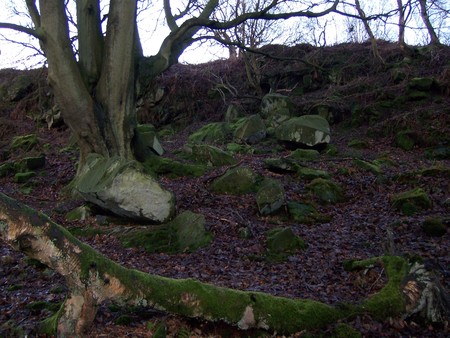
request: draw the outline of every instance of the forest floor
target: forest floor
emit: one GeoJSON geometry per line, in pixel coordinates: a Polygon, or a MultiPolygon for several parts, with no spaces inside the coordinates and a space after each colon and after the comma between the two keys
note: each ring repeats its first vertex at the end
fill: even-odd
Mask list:
{"type": "MultiPolygon", "coordinates": [[[[448,161],[431,161],[424,158],[423,149],[417,148],[407,152],[393,146],[392,138],[366,138],[364,128],[350,129],[340,125],[332,127],[332,142],[340,152],[334,157],[323,156],[311,165],[316,168],[328,171],[345,189],[347,201],[334,205],[318,205],[320,212],[331,217],[331,222],[311,225],[297,224],[280,216],[260,217],[253,195],[234,196],[213,194],[207,188],[207,181],[225,171],[224,167],[212,169],[204,176],[193,178],[161,178],[161,183],[176,194],[178,212],[189,210],[205,215],[208,230],[214,234],[214,240],[210,245],[194,252],[170,255],[162,253],[150,254],[138,248],[123,248],[117,238],[105,231],[118,224],[99,225],[99,216],[93,216],[82,222],[66,222],[64,214],[83,202],[71,200],[60,193],[73,177],[76,152],[72,150],[61,151],[68,145],[68,133],[65,128],[49,129],[26,120],[17,121],[16,132],[20,134],[38,133],[40,141],[40,150],[46,154],[46,166],[26,186],[15,183],[12,177],[0,178],[0,191],[46,213],[58,223],[68,228],[100,228],[104,233],[80,238],[105,255],[123,265],[150,273],[175,278],[193,278],[216,285],[244,290],[260,291],[283,297],[314,299],[328,304],[356,303],[379,290],[387,280],[381,267],[359,272],[344,271],[343,264],[344,260],[376,257],[386,253],[387,232],[390,228],[394,233],[395,254],[410,258],[420,256],[437,271],[443,285],[448,289],[450,258],[448,254],[450,239],[448,232],[442,237],[430,237],[423,232],[421,225],[426,217],[448,216],[443,202],[448,199],[449,185],[448,175],[431,177],[421,176],[412,181],[398,179],[400,174],[434,166],[450,167],[448,161]],[[306,241],[308,248],[291,255],[286,262],[271,262],[263,259],[265,231],[282,224],[291,226],[295,233],[306,241]],[[419,186],[429,194],[433,202],[432,208],[412,216],[405,216],[391,207],[390,196],[419,186]],[[390,158],[393,164],[384,168],[381,177],[354,166],[352,158],[375,159],[381,155],[390,158]],[[349,148],[347,144],[352,139],[365,139],[370,145],[364,149],[349,148]],[[242,227],[250,227],[252,236],[244,239],[239,233],[242,227]]],[[[66,291],[64,280],[46,267],[31,261],[0,242],[0,337],[34,335],[37,324],[54,310],[48,304],[57,304],[64,299],[66,291]]],[[[151,337],[158,323],[165,325],[167,336],[218,337],[225,336],[246,336],[250,333],[231,329],[220,323],[213,324],[185,319],[157,312],[104,306],[99,311],[94,325],[88,335],[92,337],[151,337]]],[[[380,322],[368,316],[359,316],[344,321],[366,337],[443,337],[448,333],[446,327],[431,325],[411,319],[395,318],[380,322]]],[[[273,157],[275,153],[269,152],[257,155],[237,154],[237,159],[244,165],[267,177],[275,177],[283,182],[288,200],[301,202],[306,197],[305,182],[292,175],[282,175],[268,171],[262,162],[266,158],[273,157]]],[[[164,139],[163,144],[169,154],[185,145],[187,132],[164,139]]],[[[314,333],[328,336],[334,327],[329,327],[314,333]]],[[[276,155],[281,157],[289,154],[287,150],[276,155]]]]}
{"type": "MultiPolygon", "coordinates": [[[[18,184],[12,174],[0,178],[0,192],[5,194],[49,215],[55,222],[78,234],[80,239],[108,257],[126,267],[172,278],[193,278],[222,287],[264,292],[283,297],[316,300],[327,304],[358,303],[380,290],[386,283],[386,273],[380,265],[361,271],[345,271],[343,262],[394,254],[413,260],[422,259],[448,292],[450,284],[449,230],[441,237],[428,236],[423,229],[423,221],[430,217],[448,219],[450,183],[449,176],[450,160],[429,159],[425,155],[426,145],[420,144],[407,152],[395,146],[394,133],[373,132],[378,129],[367,126],[369,118],[365,114],[377,109],[363,110],[361,127],[350,126],[348,115],[331,127],[331,144],[338,150],[335,155],[321,154],[319,158],[306,164],[310,167],[327,171],[344,189],[346,200],[337,204],[322,204],[308,193],[307,181],[294,174],[271,172],[264,164],[265,159],[286,157],[291,152],[275,144],[256,145],[257,150],[252,154],[234,154],[240,165],[248,167],[264,177],[276,178],[284,185],[287,201],[314,203],[320,213],[329,217],[330,221],[314,224],[304,224],[293,221],[284,211],[275,216],[260,216],[253,194],[237,196],[215,194],[208,189],[210,181],[225,172],[227,167],[211,168],[201,177],[160,177],[161,184],[176,194],[177,214],[187,210],[205,215],[207,229],[215,236],[210,244],[191,253],[170,254],[162,253],[148,253],[139,248],[124,248],[115,235],[115,229],[140,225],[124,220],[111,220],[100,211],[83,221],[66,221],[65,214],[84,203],[62,193],[74,176],[78,153],[70,144],[70,132],[64,125],[48,129],[45,123],[37,122],[26,113],[34,108],[23,103],[0,104],[0,163],[39,153],[45,154],[46,163],[29,182],[18,184]],[[309,246],[292,254],[284,262],[269,260],[266,256],[266,230],[286,225],[309,246]],[[408,217],[392,207],[391,199],[393,195],[421,187],[432,199],[432,207],[408,217]],[[36,133],[40,143],[28,152],[8,152],[7,148],[14,136],[36,133]],[[354,159],[368,160],[385,159],[379,174],[360,168],[354,159]],[[349,147],[349,141],[365,141],[363,148],[349,147]],[[243,228],[249,232],[250,236],[242,236],[243,228]],[[431,169],[425,174],[420,170],[431,169]]],[[[52,314],[68,293],[64,279],[53,271],[17,252],[0,240],[0,337],[34,337],[40,321],[52,314]]],[[[262,332],[239,331],[224,324],[187,319],[147,309],[123,309],[111,304],[103,304],[87,337],[153,337],[165,332],[167,337],[262,337],[262,332]]],[[[392,82],[388,70],[378,71],[359,57],[366,58],[370,47],[346,45],[329,49],[314,50],[308,55],[335,65],[335,51],[342,52],[343,86],[326,82],[309,96],[300,95],[296,104],[306,106],[334,99],[342,108],[352,100],[368,105],[373,98],[392,102],[407,85],[406,80],[400,85],[392,82]]],[[[184,88],[193,88],[194,92],[182,92],[186,104],[177,108],[182,111],[202,112],[197,120],[161,139],[167,157],[174,157],[186,144],[188,135],[207,121],[218,121],[223,117],[217,106],[223,103],[220,98],[206,105],[211,85],[201,74],[210,74],[197,65],[193,68],[196,82],[180,73],[163,77],[167,89],[174,81],[178,87],[168,91],[168,95],[184,88]],[[200,97],[199,90],[203,84],[204,92],[200,97]]],[[[449,337],[448,324],[434,325],[415,318],[390,318],[379,321],[367,314],[342,320],[321,330],[295,333],[295,337],[332,337],[338,324],[345,323],[365,337],[449,337]]],[[[437,139],[448,139],[450,96],[447,92],[424,100],[407,102],[392,112],[393,119],[381,121],[379,125],[398,130],[412,129],[422,136],[432,130],[437,139]]],[[[439,59],[433,54],[434,59],[406,68],[408,77],[445,75],[448,56],[439,59]]],[[[404,57],[392,44],[385,44],[381,51],[393,64],[404,57]]],[[[181,104],[183,97],[167,97],[166,104],[181,104]]],[[[172,72],[192,69],[178,64],[172,72]]],[[[4,84],[8,85],[12,79],[4,77],[4,84]]],[[[257,107],[253,100],[247,106],[257,107]]],[[[209,68],[221,68],[212,63],[209,68]]],[[[238,79],[232,84],[245,83],[238,79]]],[[[283,63],[277,72],[286,68],[283,63]]],[[[276,332],[265,336],[277,336],[276,332]]]]}

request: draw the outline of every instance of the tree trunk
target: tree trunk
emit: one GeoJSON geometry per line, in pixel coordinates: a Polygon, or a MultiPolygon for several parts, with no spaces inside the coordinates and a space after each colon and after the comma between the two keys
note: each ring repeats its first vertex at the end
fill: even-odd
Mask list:
{"type": "Polygon", "coordinates": [[[428,33],[430,37],[430,45],[440,45],[440,42],[438,37],[434,29],[430,20],[426,6],[426,0],[419,0],[420,9],[420,13],[423,21],[427,29],[428,33]]]}
{"type": "Polygon", "coordinates": [[[399,15],[399,21],[398,26],[399,24],[399,29],[398,42],[401,49],[404,50],[406,46],[405,39],[405,27],[406,23],[405,14],[405,9],[403,6],[402,0],[397,0],[397,4],[399,15]]]}
{"type": "Polygon", "coordinates": [[[402,258],[391,256],[376,258],[361,262],[354,262],[353,267],[364,267],[379,261],[383,263],[389,280],[383,289],[358,305],[336,308],[316,301],[287,299],[257,292],[247,292],[219,287],[189,279],[177,280],[148,274],[132,269],[127,269],[110,260],[78,240],[62,227],[53,222],[46,216],[0,193],[0,238],[12,247],[41,262],[64,276],[69,290],[69,294],[62,308],[56,315],[58,336],[63,337],[83,336],[93,322],[99,305],[108,299],[123,305],[147,306],[159,310],[192,318],[200,318],[210,321],[222,321],[242,329],[259,328],[288,334],[304,330],[321,328],[339,319],[364,313],[368,313],[382,318],[399,315],[407,309],[414,313],[433,308],[433,319],[440,320],[445,317],[447,308],[437,306],[445,303],[429,301],[443,298],[440,290],[432,281],[417,276],[417,271],[422,270],[415,266],[405,280],[409,265],[402,258]]]}

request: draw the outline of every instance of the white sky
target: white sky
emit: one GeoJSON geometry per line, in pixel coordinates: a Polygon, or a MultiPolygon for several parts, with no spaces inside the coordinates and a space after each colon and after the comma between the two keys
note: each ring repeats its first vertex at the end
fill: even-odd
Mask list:
{"type": "MultiPolygon", "coordinates": [[[[293,36],[297,37],[296,43],[309,43],[319,45],[323,44],[323,32],[325,32],[327,45],[351,41],[360,42],[367,38],[360,20],[345,18],[341,16],[335,15],[321,18],[317,21],[303,20],[302,26],[293,30],[292,20],[282,21],[283,26],[279,30],[285,35],[272,42],[276,43],[284,43],[293,36]],[[352,33],[348,33],[348,28],[352,24],[355,28],[352,33]]],[[[164,38],[169,32],[168,28],[163,25],[164,19],[161,9],[154,8],[145,12],[147,17],[138,21],[141,40],[145,56],[154,55],[158,50],[164,38]]],[[[0,68],[20,68],[35,67],[44,59],[30,57],[37,51],[3,40],[0,35],[0,68]]],[[[228,50],[218,47],[212,48],[207,44],[200,47],[189,47],[180,58],[181,63],[198,63],[207,62],[215,59],[228,57],[228,50]]],[[[378,38],[386,38],[396,39],[398,29],[396,25],[397,17],[393,17],[387,24],[376,22],[371,23],[372,28],[378,38]]],[[[20,18],[16,15],[12,15],[7,6],[12,2],[17,6],[23,5],[24,1],[0,0],[0,8],[4,8],[0,13],[0,22],[12,22],[20,24],[26,24],[26,20],[20,18]]],[[[361,1],[362,4],[368,6],[365,14],[382,9],[385,11],[396,7],[396,0],[380,0],[376,2],[370,1],[361,1]]],[[[23,33],[18,33],[8,29],[0,29],[0,34],[11,40],[32,43],[37,47],[37,40],[23,33]]],[[[427,36],[425,30],[407,29],[406,41],[410,44],[423,44],[427,42],[427,36]]],[[[449,44],[450,38],[450,17],[437,22],[435,26],[439,26],[442,32],[447,32],[442,42],[449,44]]],[[[412,26],[422,25],[420,22],[411,22],[412,26]]],[[[161,5],[160,1],[154,2],[161,5]]]]}

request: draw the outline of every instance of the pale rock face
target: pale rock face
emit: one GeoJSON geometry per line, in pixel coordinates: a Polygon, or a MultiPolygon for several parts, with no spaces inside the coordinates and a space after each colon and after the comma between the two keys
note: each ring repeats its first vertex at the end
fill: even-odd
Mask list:
{"type": "Polygon", "coordinates": [[[175,207],[174,197],[172,193],[162,188],[154,178],[142,172],[135,161],[128,162],[118,158],[106,159],[98,155],[93,155],[88,159],[88,163],[75,183],[75,188],[82,197],[87,200],[120,216],[141,220],[162,223],[168,221],[173,216],[175,207]]]}
{"type": "Polygon", "coordinates": [[[330,127],[328,121],[319,115],[305,115],[298,117],[292,118],[282,123],[275,131],[275,135],[279,141],[289,142],[294,144],[303,145],[311,147],[328,144],[330,141],[330,127]]]}

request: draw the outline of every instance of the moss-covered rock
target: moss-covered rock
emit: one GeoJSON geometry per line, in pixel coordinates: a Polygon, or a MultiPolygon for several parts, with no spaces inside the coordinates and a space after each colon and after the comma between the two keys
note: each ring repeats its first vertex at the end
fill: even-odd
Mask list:
{"type": "Polygon", "coordinates": [[[146,161],[143,164],[144,171],[149,174],[165,175],[169,177],[175,177],[192,176],[197,177],[203,175],[207,169],[205,165],[197,164],[183,163],[179,161],[169,158],[153,155],[148,157],[146,161]]]}
{"type": "Polygon", "coordinates": [[[425,153],[426,158],[431,159],[439,160],[450,159],[450,147],[448,146],[440,146],[432,148],[426,150],[425,153]]]}
{"type": "Polygon", "coordinates": [[[422,91],[430,91],[436,84],[436,83],[435,79],[431,78],[421,77],[417,77],[411,79],[408,84],[408,88],[413,90],[422,91]]]}
{"type": "Polygon", "coordinates": [[[32,157],[26,157],[15,163],[14,166],[16,172],[22,172],[35,170],[40,169],[44,167],[46,162],[45,156],[46,155],[42,154],[41,155],[32,157]]]}
{"type": "Polygon", "coordinates": [[[233,165],[237,163],[237,160],[233,156],[226,152],[216,147],[211,145],[201,144],[194,145],[190,148],[191,152],[190,156],[194,162],[198,162],[200,164],[205,164],[209,166],[216,166],[233,165]]]}
{"type": "Polygon", "coordinates": [[[406,151],[412,150],[415,146],[420,144],[421,142],[419,136],[416,132],[409,130],[405,130],[403,131],[399,131],[395,136],[395,145],[400,148],[406,151]]]}
{"type": "Polygon", "coordinates": [[[235,153],[252,154],[256,152],[256,149],[250,145],[233,143],[228,143],[226,147],[228,152],[235,153]]]}
{"type": "Polygon", "coordinates": [[[11,101],[18,101],[23,98],[29,93],[33,85],[33,80],[30,76],[26,75],[20,75],[16,77],[12,80],[12,82],[8,85],[7,92],[7,98],[11,101]]]}
{"type": "Polygon", "coordinates": [[[366,149],[369,147],[369,143],[365,140],[358,139],[354,139],[347,143],[348,147],[359,149],[366,149]]]}
{"type": "Polygon", "coordinates": [[[429,217],[424,220],[422,224],[422,228],[425,233],[430,236],[441,237],[445,235],[447,231],[449,219],[445,220],[441,218],[435,217],[429,217]]]}
{"type": "Polygon", "coordinates": [[[317,150],[313,149],[294,149],[288,157],[297,160],[306,161],[318,159],[320,157],[320,153],[317,150]]]}
{"type": "Polygon", "coordinates": [[[14,167],[13,163],[6,162],[8,163],[1,164],[0,167],[0,177],[5,177],[14,172],[14,167]]]}
{"type": "Polygon", "coordinates": [[[308,247],[303,240],[299,237],[295,235],[290,227],[273,228],[267,232],[267,251],[269,259],[281,260],[294,253],[298,250],[305,249],[308,247]]]}
{"type": "Polygon", "coordinates": [[[217,178],[212,182],[210,186],[210,190],[217,193],[222,194],[240,195],[256,191],[257,187],[258,178],[256,174],[250,169],[246,167],[237,167],[229,170],[223,175],[217,178]]]}
{"type": "Polygon", "coordinates": [[[360,338],[362,337],[361,333],[352,327],[346,324],[342,323],[339,323],[333,331],[333,333],[332,337],[335,338],[360,338]]]}
{"type": "Polygon", "coordinates": [[[258,115],[250,115],[252,116],[242,118],[237,121],[232,125],[232,129],[234,130],[233,139],[238,143],[254,144],[259,142],[265,138],[267,134],[266,128],[263,119],[258,115]]]}
{"type": "Polygon", "coordinates": [[[366,161],[360,159],[357,159],[353,160],[353,162],[356,166],[362,169],[370,172],[376,175],[380,175],[382,172],[381,167],[378,165],[372,162],[366,161]]]}
{"type": "Polygon", "coordinates": [[[199,248],[209,244],[212,239],[212,235],[205,230],[205,219],[203,215],[194,213],[189,211],[185,211],[169,223],[161,226],[143,229],[135,229],[119,237],[122,243],[125,247],[139,247],[151,253],[162,252],[168,253],[191,252],[199,248]]]}
{"type": "Polygon", "coordinates": [[[300,167],[301,166],[291,159],[287,158],[270,158],[264,160],[264,164],[267,169],[273,172],[278,173],[294,173],[298,171],[300,167]]]}
{"type": "Polygon", "coordinates": [[[156,129],[153,125],[149,124],[145,124],[143,125],[138,125],[135,130],[134,140],[133,138],[134,153],[136,157],[139,161],[143,162],[151,155],[155,154],[160,156],[164,154],[164,150],[159,140],[158,135],[156,129]]]}
{"type": "Polygon", "coordinates": [[[294,106],[292,102],[289,97],[280,94],[274,93],[269,93],[264,96],[261,101],[261,108],[260,113],[263,119],[265,119],[267,125],[272,127],[276,127],[291,117],[294,106]]]}
{"type": "Polygon", "coordinates": [[[87,206],[83,205],[76,208],[66,213],[65,218],[68,221],[85,221],[90,215],[91,217],[91,209],[87,206]]]}
{"type": "Polygon", "coordinates": [[[17,173],[14,175],[14,181],[18,183],[25,183],[29,181],[29,180],[37,175],[35,174],[37,173],[28,171],[29,172],[25,172],[17,173]]]}
{"type": "Polygon", "coordinates": [[[289,144],[290,146],[305,147],[325,147],[330,141],[330,127],[328,121],[322,117],[317,115],[303,115],[303,116],[292,118],[282,123],[275,131],[275,137],[280,141],[289,144]]]}
{"type": "Polygon", "coordinates": [[[244,113],[241,108],[234,104],[230,104],[227,108],[224,118],[225,122],[231,123],[237,120],[242,117],[243,117],[244,113]]]}
{"type": "Polygon", "coordinates": [[[226,141],[230,139],[232,134],[232,130],[229,123],[221,122],[214,122],[216,123],[211,123],[204,126],[189,136],[188,141],[191,143],[197,143],[218,144],[222,144],[226,143],[226,141]]]}
{"type": "Polygon", "coordinates": [[[316,178],[311,182],[307,185],[307,189],[323,203],[328,203],[333,204],[344,201],[345,197],[344,192],[341,186],[334,182],[333,181],[321,178],[316,178]]]}
{"type": "Polygon", "coordinates": [[[299,178],[306,180],[313,180],[317,178],[329,179],[331,177],[329,173],[323,170],[322,170],[311,168],[300,166],[297,171],[297,174],[299,178]]]}
{"type": "Polygon", "coordinates": [[[256,194],[256,200],[258,208],[260,214],[264,216],[273,214],[279,211],[281,207],[285,204],[285,191],[283,185],[278,180],[270,179],[265,179],[262,183],[259,189],[256,194]]]}
{"type": "Polygon", "coordinates": [[[412,215],[423,210],[428,209],[432,207],[432,202],[428,195],[420,188],[416,188],[411,190],[394,195],[391,199],[391,205],[396,209],[402,211],[406,215],[412,215]]]}
{"type": "Polygon", "coordinates": [[[330,216],[324,215],[317,211],[315,207],[311,205],[306,203],[301,203],[293,201],[287,203],[288,211],[292,219],[296,222],[306,224],[310,224],[330,222],[331,218],[330,216]]]}
{"type": "Polygon", "coordinates": [[[20,150],[28,151],[34,148],[38,143],[38,139],[36,134],[29,134],[27,135],[17,136],[13,138],[10,145],[11,149],[11,150],[22,149],[20,150]]]}

